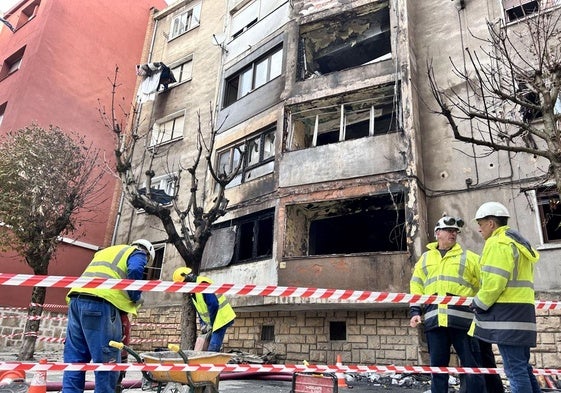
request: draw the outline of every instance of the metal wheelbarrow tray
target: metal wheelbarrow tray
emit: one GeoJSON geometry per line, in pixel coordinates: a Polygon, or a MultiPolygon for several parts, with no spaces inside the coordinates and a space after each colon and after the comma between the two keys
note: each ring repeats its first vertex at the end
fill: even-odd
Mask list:
{"type": "MultiPolygon", "coordinates": [[[[220,353],[216,352],[185,350],[178,353],[173,351],[152,352],[142,353],[140,355],[144,363],[171,364],[187,363],[192,366],[202,364],[226,364],[233,356],[233,354],[220,353]]],[[[196,371],[153,371],[147,372],[152,380],[160,383],[173,382],[188,385],[194,388],[201,387],[210,387],[214,392],[218,392],[219,377],[220,371],[194,370],[196,371]]]]}

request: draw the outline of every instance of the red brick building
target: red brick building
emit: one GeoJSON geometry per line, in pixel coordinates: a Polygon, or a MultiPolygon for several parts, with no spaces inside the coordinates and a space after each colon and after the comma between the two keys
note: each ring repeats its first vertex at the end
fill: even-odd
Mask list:
{"type": "MultiPolygon", "coordinates": [[[[147,29],[153,8],[162,9],[166,6],[165,0],[91,1],[26,0],[18,3],[3,15],[8,24],[0,23],[0,133],[18,129],[34,122],[45,128],[52,124],[64,130],[73,131],[86,136],[95,146],[103,151],[107,160],[112,161],[114,143],[112,134],[102,123],[98,110],[100,104],[110,108],[111,79],[118,64],[120,70],[118,96],[126,110],[132,101],[136,81],[135,66],[141,57],[145,39],[151,39],[147,29]]],[[[118,202],[113,196],[118,185],[114,177],[107,175],[104,201],[100,202],[88,224],[73,236],[62,243],[49,267],[49,275],[79,275],[97,249],[111,244],[118,202]]],[[[31,287],[1,287],[0,306],[27,306],[30,299],[31,287]]],[[[0,272],[33,274],[31,270],[18,255],[0,254],[0,272]]],[[[48,289],[46,303],[63,304],[66,289],[48,289]]]]}

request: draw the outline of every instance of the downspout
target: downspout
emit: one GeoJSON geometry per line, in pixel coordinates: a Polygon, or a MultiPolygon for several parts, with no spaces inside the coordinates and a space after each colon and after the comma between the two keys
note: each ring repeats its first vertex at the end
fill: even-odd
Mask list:
{"type": "MultiPolygon", "coordinates": [[[[124,189],[121,193],[119,204],[116,216],[115,223],[111,240],[111,245],[116,245],[117,234],[119,227],[122,214],[125,196],[125,193],[124,189]]],[[[155,19],[154,24],[150,45],[147,62],[150,62],[152,55],[155,38],[156,33],[159,19],[155,19]]],[[[140,106],[139,112],[137,116],[140,116],[141,111],[143,106],[140,106]]],[[[155,8],[152,8],[152,12],[154,12],[155,8]]],[[[130,235],[130,229],[129,232],[130,235]]]]}

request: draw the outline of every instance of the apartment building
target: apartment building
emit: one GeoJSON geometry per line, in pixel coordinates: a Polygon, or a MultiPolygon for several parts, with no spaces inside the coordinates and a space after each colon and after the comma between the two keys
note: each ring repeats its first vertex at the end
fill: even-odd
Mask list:
{"type": "MultiPolygon", "coordinates": [[[[513,213],[512,226],[518,228],[541,250],[542,257],[536,273],[536,289],[551,300],[559,289],[558,244],[554,227],[541,227],[555,194],[535,181],[548,165],[541,160],[496,151],[481,157],[470,145],[455,141],[447,123],[433,113],[426,65],[432,63],[439,82],[449,82],[454,74],[449,59],[462,63],[465,47],[478,48],[477,36],[486,34],[486,20],[495,20],[508,30],[537,10],[557,11],[554,3],[542,1],[330,0],[231,0],[227,1],[183,0],[154,15],[155,32],[143,63],[162,62],[172,70],[175,81],[142,102],[141,131],[149,135],[146,143],[165,152],[156,167],[156,188],[165,190],[175,169],[193,159],[198,111],[206,122],[210,101],[218,131],[212,162],[225,173],[240,165],[240,171],[227,188],[228,213],[217,221],[203,257],[202,270],[217,283],[344,289],[407,293],[412,267],[433,237],[434,224],[444,213],[462,217],[469,223],[458,239],[466,247],[480,253],[483,242],[472,219],[478,206],[489,199],[504,202],[513,213]]],[[[303,297],[229,296],[239,317],[226,335],[225,348],[259,353],[278,352],[289,362],[333,363],[339,353],[345,363],[380,364],[417,364],[424,361],[423,332],[410,328],[406,304],[364,302],[303,297]]],[[[154,217],[123,207],[117,238],[126,239],[139,232],[159,246],[155,279],[170,280],[173,270],[183,264],[154,217]]],[[[149,293],[140,320],[155,323],[179,321],[182,296],[168,293],[149,293]]],[[[533,355],[539,367],[550,367],[559,363],[552,327],[560,317],[555,311],[540,313],[540,344],[533,355]]],[[[150,339],[177,340],[178,330],[137,331],[148,349],[154,346],[150,339]]],[[[215,183],[206,174],[206,203],[214,199],[215,183]]]]}
{"type": "MultiPolygon", "coordinates": [[[[27,126],[34,122],[47,129],[50,124],[86,136],[86,141],[103,151],[109,166],[113,161],[114,140],[111,131],[104,126],[99,112],[100,106],[110,109],[111,83],[116,65],[120,67],[119,99],[131,102],[137,80],[134,70],[142,53],[146,31],[152,7],[165,8],[166,4],[163,0],[143,0],[131,2],[114,2],[106,0],[83,2],[44,0],[21,0],[3,15],[8,24],[0,23],[0,130],[2,134],[27,126]]],[[[89,262],[95,251],[111,244],[117,202],[111,198],[118,184],[109,172],[105,179],[104,197],[96,200],[97,206],[90,212],[82,212],[88,217],[87,226],[64,238],[54,259],[50,264],[49,274],[78,276],[89,262]]],[[[31,298],[31,287],[4,287],[0,305],[5,306],[28,306],[31,298]]],[[[7,273],[33,273],[20,256],[5,253],[0,256],[0,271],[7,273]]],[[[51,288],[47,292],[47,303],[63,306],[66,289],[51,288]]]]}

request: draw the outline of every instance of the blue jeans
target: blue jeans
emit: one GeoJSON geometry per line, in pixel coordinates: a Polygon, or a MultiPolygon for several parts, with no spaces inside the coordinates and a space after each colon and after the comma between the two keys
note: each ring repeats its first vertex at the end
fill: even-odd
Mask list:
{"type": "Polygon", "coordinates": [[[217,352],[220,352],[225,334],[228,327],[234,324],[232,320],[231,322],[220,328],[215,331],[212,332],[207,351],[217,352]]]}
{"type": "MultiPolygon", "coordinates": [[[[122,330],[119,310],[108,302],[84,298],[71,298],[69,308],[67,330],[63,354],[64,363],[88,363],[92,361],[96,363],[121,362],[121,351],[108,345],[111,340],[118,341],[122,340],[122,330]]],[[[83,393],[85,384],[85,372],[77,371],[65,371],[63,376],[62,393],[83,393]]],[[[95,393],[114,393],[120,372],[95,371],[95,393]]]]}
{"type": "MultiPolygon", "coordinates": [[[[450,356],[450,348],[453,346],[460,359],[461,367],[478,367],[479,351],[478,340],[472,337],[468,336],[466,330],[451,328],[440,327],[426,332],[430,361],[430,366],[441,367],[445,367],[449,366],[450,356]]],[[[465,374],[466,392],[471,393],[486,393],[484,376],[480,374],[465,374]]],[[[448,393],[448,374],[440,373],[434,373],[431,378],[431,393],[448,393]]]]}
{"type": "Polygon", "coordinates": [[[509,380],[512,393],[542,393],[536,378],[533,373],[533,369],[529,362],[530,356],[530,348],[526,346],[518,346],[498,344],[498,348],[502,358],[505,372],[506,375],[509,380]]]}

